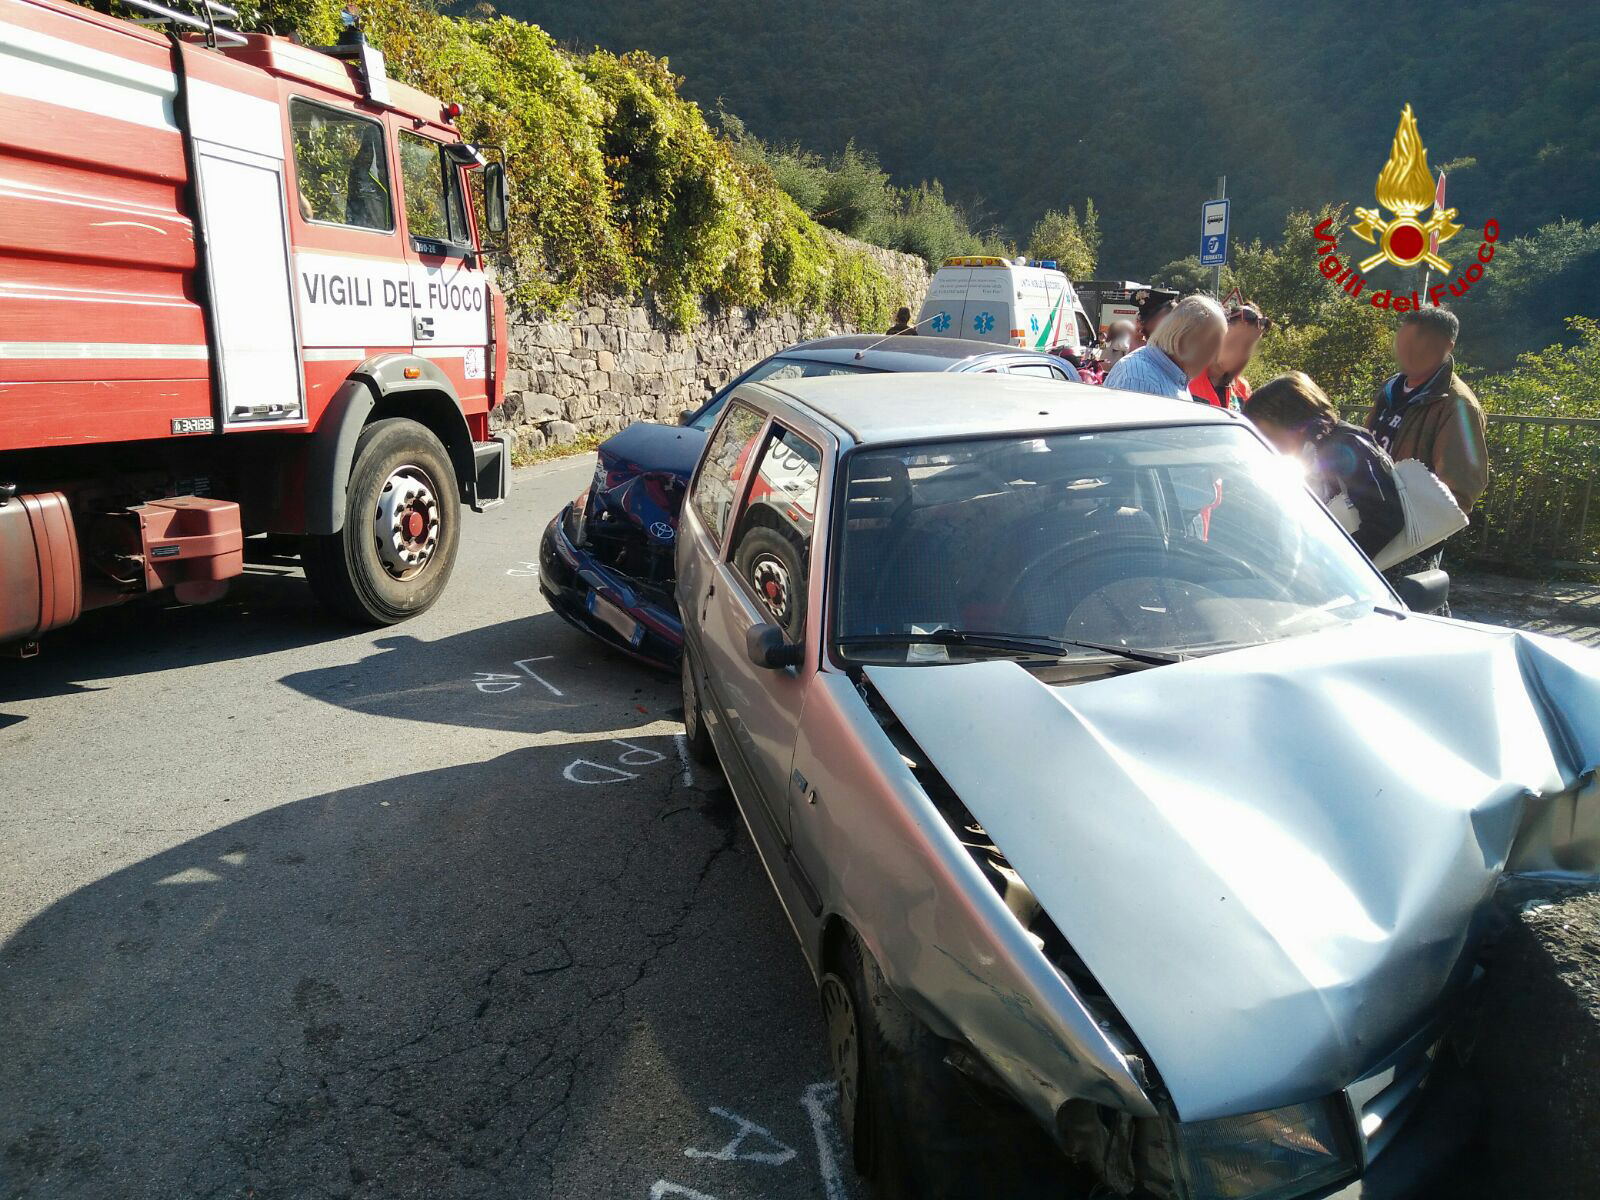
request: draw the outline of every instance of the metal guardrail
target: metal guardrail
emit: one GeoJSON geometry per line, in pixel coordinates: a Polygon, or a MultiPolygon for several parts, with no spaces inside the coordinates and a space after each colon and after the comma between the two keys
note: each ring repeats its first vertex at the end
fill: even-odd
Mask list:
{"type": "MultiPolygon", "coordinates": [[[[1515,566],[1600,571],[1600,423],[1600,419],[1486,413],[1490,483],[1473,511],[1471,526],[1450,543],[1451,550],[1486,563],[1515,566]]],[[[1345,419],[1363,425],[1371,406],[1353,406],[1342,409],[1345,419]]]]}

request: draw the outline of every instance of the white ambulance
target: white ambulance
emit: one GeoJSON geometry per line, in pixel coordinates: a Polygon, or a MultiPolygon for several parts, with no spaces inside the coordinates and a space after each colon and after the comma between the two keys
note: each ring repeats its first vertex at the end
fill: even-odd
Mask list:
{"type": "Polygon", "coordinates": [[[1064,345],[1077,353],[1093,341],[1092,327],[1068,278],[1050,261],[1039,262],[990,256],[961,256],[948,259],[932,279],[917,325],[917,334],[993,342],[1047,352],[1064,345]]]}

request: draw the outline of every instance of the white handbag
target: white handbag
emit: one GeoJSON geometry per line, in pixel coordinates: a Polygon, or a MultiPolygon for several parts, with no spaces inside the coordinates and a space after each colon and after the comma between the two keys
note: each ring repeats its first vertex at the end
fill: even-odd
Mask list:
{"type": "Polygon", "coordinates": [[[1400,533],[1372,558],[1379,570],[1386,570],[1436,545],[1467,526],[1469,518],[1459,506],[1450,490],[1418,459],[1405,459],[1394,464],[1393,476],[1405,516],[1405,523],[1400,533]]]}

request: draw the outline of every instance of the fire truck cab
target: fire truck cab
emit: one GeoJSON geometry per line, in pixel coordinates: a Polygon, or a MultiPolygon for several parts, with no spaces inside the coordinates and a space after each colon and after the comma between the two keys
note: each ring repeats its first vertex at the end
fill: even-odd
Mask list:
{"type": "Polygon", "coordinates": [[[336,612],[365,623],[392,623],[427,609],[444,589],[456,554],[462,509],[484,510],[507,495],[509,447],[487,427],[505,379],[505,301],[486,274],[482,239],[505,232],[505,168],[462,140],[453,123],[460,110],[384,77],[382,57],[352,28],[338,46],[317,50],[278,36],[236,34],[215,24],[231,11],[215,0],[197,0],[198,10],[140,0],[139,6],[192,30],[180,36],[55,0],[0,0],[0,646],[24,646],[83,611],[170,587],[184,603],[214,599],[243,568],[243,537],[265,532],[295,539],[315,594],[336,612]]]}

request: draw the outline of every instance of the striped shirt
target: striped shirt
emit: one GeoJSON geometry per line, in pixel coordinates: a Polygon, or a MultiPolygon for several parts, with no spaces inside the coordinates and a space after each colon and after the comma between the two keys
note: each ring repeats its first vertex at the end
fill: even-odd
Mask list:
{"type": "Polygon", "coordinates": [[[1184,370],[1160,349],[1148,344],[1134,350],[1118,361],[1105,378],[1105,388],[1124,390],[1188,401],[1192,400],[1184,370]]]}

